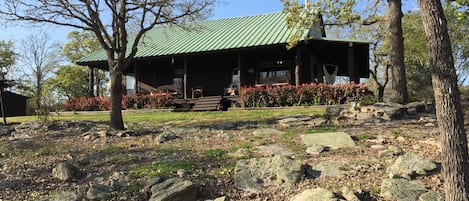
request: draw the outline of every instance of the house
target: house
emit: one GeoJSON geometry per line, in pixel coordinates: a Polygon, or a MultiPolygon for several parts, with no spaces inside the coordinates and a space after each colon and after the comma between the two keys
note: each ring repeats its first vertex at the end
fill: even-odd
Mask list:
{"type": "MultiPolygon", "coordinates": [[[[172,88],[179,90],[180,97],[186,99],[202,96],[225,95],[234,95],[240,86],[291,85],[318,82],[334,83],[335,76],[348,76],[349,80],[358,83],[361,78],[367,78],[369,74],[369,43],[365,41],[326,38],[325,32],[322,26],[317,26],[305,31],[305,35],[309,39],[300,41],[296,47],[291,49],[286,48],[289,38],[294,30],[288,29],[285,21],[286,13],[279,12],[267,14],[198,22],[194,30],[188,31],[179,27],[161,26],[149,31],[139,45],[139,49],[128,70],[124,73],[127,77],[127,87],[129,93],[149,93],[155,90],[172,88]]],[[[77,64],[93,68],[108,69],[105,52],[100,51],[80,59],[77,64]]]]}
{"type": "Polygon", "coordinates": [[[5,115],[6,117],[17,116],[25,116],[27,111],[27,101],[28,97],[12,92],[8,91],[4,91],[2,95],[3,97],[3,103],[5,115]]]}

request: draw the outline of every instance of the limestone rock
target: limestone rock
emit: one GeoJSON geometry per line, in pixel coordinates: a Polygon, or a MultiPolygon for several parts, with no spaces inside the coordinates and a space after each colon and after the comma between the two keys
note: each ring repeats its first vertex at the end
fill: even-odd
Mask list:
{"type": "Polygon", "coordinates": [[[64,181],[68,181],[75,177],[79,176],[80,173],[78,168],[75,166],[67,162],[62,162],[58,164],[57,164],[55,168],[53,168],[52,173],[53,177],[57,178],[60,180],[64,181]]]}
{"type": "Polygon", "coordinates": [[[381,189],[381,193],[380,195],[385,198],[390,200],[403,201],[417,201],[420,196],[428,191],[422,184],[404,179],[386,179],[382,181],[381,189]]]}
{"type": "Polygon", "coordinates": [[[0,125],[0,137],[3,136],[10,135],[12,131],[12,129],[8,126],[0,125]]]}
{"type": "Polygon", "coordinates": [[[307,153],[311,155],[317,155],[323,152],[324,150],[325,152],[326,147],[322,145],[317,144],[313,144],[313,145],[306,148],[306,153],[307,153]]]}
{"type": "Polygon", "coordinates": [[[330,160],[326,160],[321,162],[313,167],[316,173],[316,175],[311,175],[314,177],[341,177],[353,171],[355,171],[352,167],[348,166],[346,162],[330,160]]]}
{"type": "Polygon", "coordinates": [[[389,103],[379,102],[373,105],[373,108],[374,106],[376,116],[379,116],[379,114],[382,114],[385,119],[402,119],[407,118],[407,108],[404,106],[400,104],[396,103],[389,103]]]}
{"type": "Polygon", "coordinates": [[[419,201],[443,201],[445,200],[443,196],[440,194],[432,190],[429,191],[421,195],[420,196],[418,200],[419,201]]]}
{"type": "Polygon", "coordinates": [[[276,155],[289,156],[293,155],[295,153],[293,151],[280,145],[274,144],[272,145],[264,145],[256,147],[257,148],[257,152],[261,153],[264,156],[272,156],[276,155]]]}
{"type": "Polygon", "coordinates": [[[435,163],[424,157],[413,153],[406,153],[398,158],[395,162],[395,163],[388,167],[387,172],[391,175],[398,175],[404,178],[406,178],[410,179],[412,175],[416,174],[419,175],[425,175],[429,171],[435,170],[438,167],[435,163]]]}
{"type": "Polygon", "coordinates": [[[87,199],[92,200],[102,200],[108,197],[109,193],[111,191],[110,187],[104,185],[98,184],[91,184],[86,194],[87,199]]]}
{"type": "Polygon", "coordinates": [[[74,192],[68,191],[64,191],[59,193],[58,193],[54,195],[49,198],[49,201],[78,201],[78,195],[74,192]]]}
{"type": "Polygon", "coordinates": [[[196,201],[196,186],[192,182],[188,180],[184,180],[181,178],[171,178],[156,184],[151,187],[151,191],[152,195],[149,201],[196,201]]]}
{"type": "Polygon", "coordinates": [[[387,149],[382,151],[378,152],[378,156],[381,158],[382,157],[394,156],[401,155],[403,154],[403,150],[400,148],[396,146],[390,145],[387,149]]]}
{"type": "Polygon", "coordinates": [[[172,131],[167,130],[162,133],[162,134],[158,136],[158,141],[161,143],[169,142],[170,141],[178,138],[177,134],[176,133],[172,131]]]}
{"type": "Polygon", "coordinates": [[[236,164],[234,178],[236,188],[248,191],[257,191],[266,186],[273,186],[279,188],[289,187],[297,183],[304,174],[304,167],[300,162],[294,161],[288,157],[279,155],[272,157],[258,158],[241,160],[236,164]]]}
{"type": "Polygon", "coordinates": [[[222,197],[220,197],[213,200],[214,201],[230,201],[230,199],[228,197],[224,196],[222,197]]]}
{"type": "Polygon", "coordinates": [[[415,114],[426,112],[426,104],[422,102],[412,102],[405,105],[406,108],[407,106],[407,111],[409,115],[417,115],[415,114]]]}
{"type": "Polygon", "coordinates": [[[302,192],[294,196],[290,201],[335,201],[339,200],[335,197],[334,193],[328,190],[321,188],[316,188],[314,189],[309,189],[302,192]]]}
{"type": "Polygon", "coordinates": [[[342,195],[346,200],[347,201],[360,201],[360,200],[355,194],[349,187],[344,186],[344,187],[341,188],[341,191],[342,195]]]}
{"type": "Polygon", "coordinates": [[[254,133],[251,134],[256,135],[279,135],[283,133],[282,131],[276,129],[270,128],[260,128],[262,129],[258,129],[252,132],[254,133]]]}
{"type": "Polygon", "coordinates": [[[304,144],[308,147],[315,145],[322,145],[329,148],[334,149],[344,148],[351,147],[355,147],[356,145],[352,138],[351,139],[350,135],[344,132],[330,132],[328,133],[321,133],[305,134],[300,136],[303,143],[304,144]]]}

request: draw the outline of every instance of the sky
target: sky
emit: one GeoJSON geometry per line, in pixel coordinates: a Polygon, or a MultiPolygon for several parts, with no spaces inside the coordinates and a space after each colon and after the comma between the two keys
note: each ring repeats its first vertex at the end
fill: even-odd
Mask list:
{"type": "MultiPolygon", "coordinates": [[[[253,15],[277,12],[281,11],[283,6],[280,0],[223,0],[213,9],[213,14],[209,19],[218,19],[253,15]]],[[[43,25],[35,27],[25,27],[17,26],[4,28],[0,32],[0,40],[11,40],[15,43],[19,43],[23,39],[40,30],[44,30],[53,36],[57,41],[55,42],[66,43],[66,34],[74,30],[72,28],[47,25],[43,25]]],[[[417,5],[416,0],[407,0],[403,2],[404,6],[403,10],[416,9],[417,5]]],[[[301,4],[305,0],[299,0],[301,4]]]]}
{"type": "MultiPolygon", "coordinates": [[[[277,12],[281,11],[283,6],[280,0],[222,0],[224,1],[217,4],[213,11],[212,16],[208,19],[218,19],[234,17],[254,15],[266,13],[270,13],[277,12]]],[[[57,41],[55,42],[66,43],[66,35],[70,32],[75,30],[71,28],[48,25],[33,27],[17,26],[16,24],[14,27],[10,27],[4,28],[0,32],[0,40],[11,40],[15,43],[19,43],[23,39],[40,30],[44,30],[53,36],[57,41]]]]}

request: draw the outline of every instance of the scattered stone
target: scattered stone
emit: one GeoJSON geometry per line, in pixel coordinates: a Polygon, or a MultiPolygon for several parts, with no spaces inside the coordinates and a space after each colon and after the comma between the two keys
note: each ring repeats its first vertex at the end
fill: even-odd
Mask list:
{"type": "Polygon", "coordinates": [[[317,174],[312,176],[316,178],[321,177],[341,177],[353,171],[355,171],[352,167],[348,166],[346,162],[333,160],[327,160],[321,162],[312,168],[316,171],[314,172],[317,174]]]}
{"type": "Polygon", "coordinates": [[[326,147],[322,145],[318,144],[313,144],[313,145],[306,148],[306,153],[310,154],[311,155],[317,155],[321,153],[326,150],[326,147]]]}
{"type": "Polygon", "coordinates": [[[230,201],[230,199],[228,197],[224,196],[222,197],[220,197],[213,200],[214,201],[230,201]]]}
{"type": "Polygon", "coordinates": [[[409,179],[415,174],[420,175],[426,175],[429,171],[433,171],[438,167],[435,163],[424,157],[413,153],[406,153],[398,158],[395,162],[395,163],[388,167],[387,171],[390,175],[392,177],[396,176],[396,175],[409,179]]]}
{"type": "Polygon", "coordinates": [[[162,133],[162,134],[158,136],[158,141],[161,143],[163,143],[171,141],[177,139],[178,137],[176,133],[172,131],[166,130],[162,133]]]}
{"type": "Polygon", "coordinates": [[[386,144],[387,142],[383,137],[379,137],[375,139],[367,139],[366,142],[367,142],[380,145],[386,144]]]}
{"type": "Polygon", "coordinates": [[[400,119],[404,119],[407,118],[407,108],[404,106],[400,104],[396,103],[392,103],[386,102],[387,103],[381,102],[379,102],[373,105],[375,114],[379,117],[379,113],[380,114],[384,115],[382,117],[388,120],[400,119]]]}
{"type": "Polygon", "coordinates": [[[433,146],[439,149],[440,151],[442,147],[441,144],[441,142],[436,140],[432,138],[431,139],[427,139],[425,140],[419,141],[419,143],[426,144],[433,146]]]}
{"type": "Polygon", "coordinates": [[[347,201],[360,201],[360,200],[355,194],[349,187],[344,186],[344,187],[341,188],[341,191],[342,195],[346,200],[347,201]]]}
{"type": "Polygon", "coordinates": [[[339,200],[335,197],[334,193],[328,190],[321,188],[316,188],[314,189],[309,189],[302,192],[294,196],[290,201],[335,201],[339,200]]]}
{"type": "Polygon", "coordinates": [[[179,177],[183,177],[186,176],[187,172],[185,169],[178,169],[176,172],[179,177]]]}
{"type": "Polygon", "coordinates": [[[195,201],[196,195],[196,187],[192,182],[188,180],[184,180],[180,178],[171,178],[156,184],[151,187],[151,197],[149,201],[195,201]]]}
{"type": "Polygon", "coordinates": [[[323,118],[314,118],[310,120],[309,120],[308,124],[311,126],[316,127],[323,126],[327,124],[328,120],[323,118]]]}
{"type": "Polygon", "coordinates": [[[109,186],[98,184],[90,184],[90,186],[86,194],[87,199],[92,200],[102,200],[108,197],[109,193],[111,190],[109,186]]]}
{"type": "Polygon", "coordinates": [[[75,177],[79,176],[80,174],[79,168],[67,162],[62,162],[58,164],[57,164],[55,168],[53,168],[52,172],[52,176],[59,179],[60,180],[65,181],[69,181],[75,177]]]}
{"type": "Polygon", "coordinates": [[[410,115],[415,115],[419,113],[423,113],[426,112],[426,104],[422,102],[412,102],[405,105],[406,108],[407,106],[407,113],[410,115]]]}
{"type": "Polygon", "coordinates": [[[355,143],[350,136],[350,135],[344,132],[330,132],[328,133],[321,133],[305,134],[300,136],[303,143],[304,144],[308,147],[315,145],[322,145],[329,148],[334,149],[344,148],[351,147],[355,147],[356,145],[355,143]]]}
{"type": "Polygon", "coordinates": [[[390,200],[403,201],[414,201],[418,200],[420,196],[428,191],[423,185],[414,181],[410,181],[406,179],[384,179],[381,186],[381,192],[380,196],[390,200]]]}
{"type": "Polygon", "coordinates": [[[14,188],[16,185],[15,183],[9,180],[4,180],[3,178],[0,182],[0,189],[14,188]]]}
{"type": "Polygon", "coordinates": [[[381,144],[375,144],[377,145],[371,145],[370,147],[371,149],[375,149],[377,150],[380,149],[378,150],[385,149],[387,148],[383,145],[381,144]]]}
{"type": "Polygon", "coordinates": [[[160,177],[155,177],[150,179],[146,182],[146,183],[144,187],[145,191],[149,191],[152,186],[156,184],[160,183],[164,180],[160,177]]]}
{"type": "Polygon", "coordinates": [[[267,186],[273,186],[280,189],[281,188],[292,186],[298,182],[304,174],[304,167],[300,162],[294,161],[288,157],[278,155],[273,157],[257,158],[240,160],[236,165],[234,174],[235,186],[236,188],[247,191],[257,191],[267,186]]]}
{"type": "Polygon", "coordinates": [[[254,133],[251,134],[256,135],[270,135],[268,136],[273,135],[279,135],[285,132],[276,129],[270,128],[260,128],[262,129],[258,129],[252,132],[254,133]]]}
{"type": "Polygon", "coordinates": [[[403,150],[399,147],[392,145],[390,145],[387,149],[379,152],[378,155],[381,159],[383,157],[394,156],[401,155],[403,154],[403,150]]]}
{"type": "Polygon", "coordinates": [[[258,152],[263,156],[276,156],[274,155],[290,156],[294,154],[294,152],[293,151],[280,145],[274,144],[272,145],[264,145],[256,147],[257,151],[258,152]]]}
{"type": "Polygon", "coordinates": [[[128,181],[130,180],[128,175],[126,172],[122,172],[122,171],[120,172],[113,172],[111,176],[109,177],[105,183],[105,184],[109,186],[113,189],[115,190],[119,190],[124,189],[127,185],[128,181]]]}
{"type": "Polygon", "coordinates": [[[47,200],[51,201],[78,201],[78,196],[75,192],[69,191],[64,191],[59,193],[58,193],[52,196],[47,200]]]}
{"type": "Polygon", "coordinates": [[[6,136],[11,134],[12,130],[9,126],[6,126],[0,125],[0,137],[2,136],[6,136]]]}
{"type": "Polygon", "coordinates": [[[340,113],[343,109],[343,108],[335,106],[329,106],[326,108],[326,112],[328,116],[334,116],[332,117],[340,115],[340,113]]]}
{"type": "Polygon", "coordinates": [[[420,196],[418,200],[419,201],[443,201],[445,200],[443,196],[440,194],[432,190],[429,190],[429,191],[421,195],[420,196]]]}

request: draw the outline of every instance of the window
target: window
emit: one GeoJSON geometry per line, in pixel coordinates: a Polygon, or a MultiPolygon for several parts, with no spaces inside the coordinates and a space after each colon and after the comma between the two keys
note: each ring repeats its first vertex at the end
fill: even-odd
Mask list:
{"type": "Polygon", "coordinates": [[[284,83],[289,83],[290,77],[290,70],[273,70],[268,69],[270,70],[265,70],[261,71],[259,75],[259,79],[260,83],[265,84],[284,83]]]}

